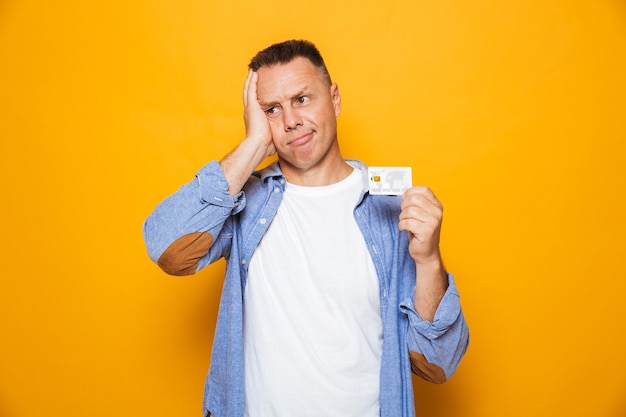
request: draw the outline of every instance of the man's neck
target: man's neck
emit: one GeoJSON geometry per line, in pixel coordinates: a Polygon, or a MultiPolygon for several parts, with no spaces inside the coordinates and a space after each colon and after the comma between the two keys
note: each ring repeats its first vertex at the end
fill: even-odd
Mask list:
{"type": "Polygon", "coordinates": [[[341,181],[347,177],[353,172],[353,168],[341,158],[332,164],[328,164],[303,170],[293,166],[279,162],[281,166],[281,170],[285,176],[288,182],[296,185],[313,187],[330,185],[341,181]]]}

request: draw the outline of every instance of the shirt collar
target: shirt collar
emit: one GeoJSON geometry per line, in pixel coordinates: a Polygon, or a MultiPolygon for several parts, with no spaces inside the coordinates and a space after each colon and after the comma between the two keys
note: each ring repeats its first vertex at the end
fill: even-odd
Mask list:
{"type": "MultiPolygon", "coordinates": [[[[257,174],[263,182],[270,177],[284,178],[277,160],[268,166],[260,170],[257,174]]],[[[346,159],[345,162],[354,168],[360,170],[362,178],[363,190],[366,191],[369,189],[369,185],[368,174],[366,165],[362,162],[358,160],[346,159]]]]}

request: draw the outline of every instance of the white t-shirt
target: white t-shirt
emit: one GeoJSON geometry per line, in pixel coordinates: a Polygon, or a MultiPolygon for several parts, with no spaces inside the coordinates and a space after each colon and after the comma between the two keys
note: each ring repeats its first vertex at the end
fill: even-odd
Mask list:
{"type": "Polygon", "coordinates": [[[362,174],[356,169],[350,176],[336,184],[320,187],[305,187],[287,184],[283,199],[276,215],[250,261],[248,280],[244,295],[244,327],[245,413],[246,417],[305,417],[310,416],[379,417],[379,382],[382,345],[382,327],[378,278],[364,239],[354,218],[353,211],[362,189],[362,174]]]}

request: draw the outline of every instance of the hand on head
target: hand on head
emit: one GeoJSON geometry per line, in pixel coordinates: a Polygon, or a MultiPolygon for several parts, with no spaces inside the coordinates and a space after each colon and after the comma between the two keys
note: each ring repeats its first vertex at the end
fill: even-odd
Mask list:
{"type": "Polygon", "coordinates": [[[244,85],[243,97],[244,105],[244,120],[247,139],[256,140],[267,147],[267,156],[273,155],[276,151],[272,138],[271,130],[266,116],[258,101],[257,92],[258,73],[250,69],[244,85]]]}

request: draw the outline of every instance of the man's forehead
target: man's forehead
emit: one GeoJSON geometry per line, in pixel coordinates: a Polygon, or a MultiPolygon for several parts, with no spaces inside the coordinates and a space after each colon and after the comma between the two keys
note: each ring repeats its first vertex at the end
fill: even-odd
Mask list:
{"type": "Polygon", "coordinates": [[[260,101],[274,100],[280,97],[298,94],[309,91],[319,86],[322,80],[318,70],[307,60],[308,64],[303,63],[299,63],[292,61],[286,64],[278,64],[267,67],[261,67],[258,71],[257,94],[260,101]]]}

